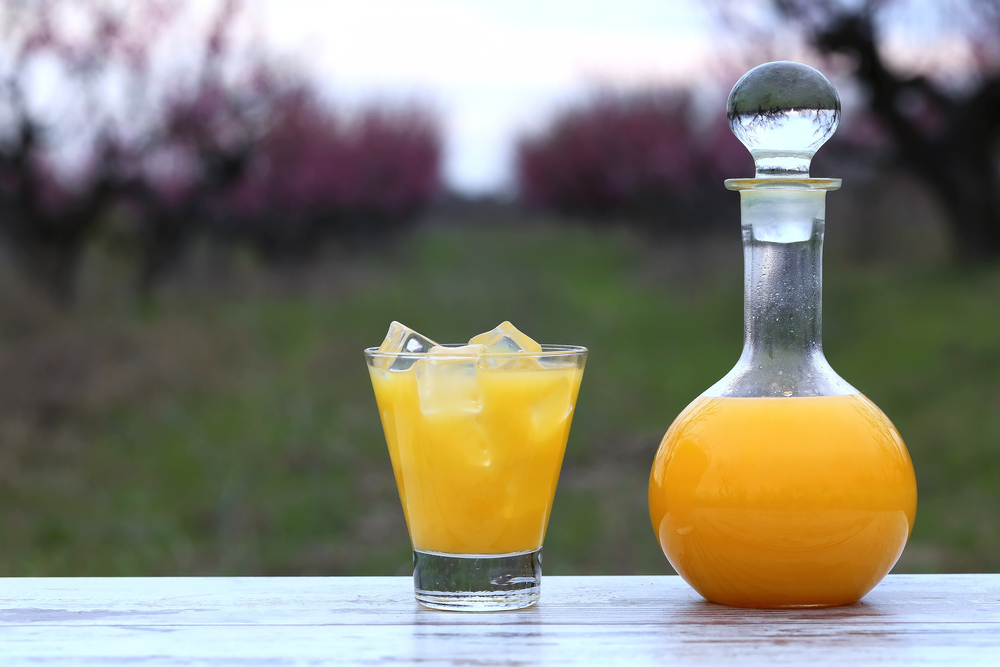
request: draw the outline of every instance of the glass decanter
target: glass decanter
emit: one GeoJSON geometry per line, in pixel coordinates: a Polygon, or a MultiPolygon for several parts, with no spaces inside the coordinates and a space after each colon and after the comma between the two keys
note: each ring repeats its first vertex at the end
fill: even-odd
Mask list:
{"type": "Polygon", "coordinates": [[[745,271],[745,343],[736,366],[678,415],[664,437],[653,464],[648,487],[652,526],[672,567],[704,597],[714,602],[745,607],[829,606],[856,602],[877,584],[897,561],[912,529],[916,508],[916,483],[909,454],[895,427],[879,408],[835,372],[824,357],[821,339],[821,270],[826,191],[840,188],[840,179],[809,178],[812,155],[833,134],[839,122],[840,102],[834,87],[819,71],[799,63],[774,61],[748,71],[730,93],[727,110],[731,129],[750,151],[756,163],[756,177],[726,180],[726,187],[740,192],[745,271]]]}

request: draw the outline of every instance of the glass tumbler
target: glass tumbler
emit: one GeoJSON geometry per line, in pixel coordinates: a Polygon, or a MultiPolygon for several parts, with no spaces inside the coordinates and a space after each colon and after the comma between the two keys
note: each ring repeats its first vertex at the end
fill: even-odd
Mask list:
{"type": "Polygon", "coordinates": [[[525,352],[471,355],[386,353],[370,347],[365,354],[413,550],[415,597],[424,606],[450,610],[498,610],[522,608],[538,602],[541,577],[541,550],[587,355],[586,347],[543,345],[540,353],[525,352]]]}

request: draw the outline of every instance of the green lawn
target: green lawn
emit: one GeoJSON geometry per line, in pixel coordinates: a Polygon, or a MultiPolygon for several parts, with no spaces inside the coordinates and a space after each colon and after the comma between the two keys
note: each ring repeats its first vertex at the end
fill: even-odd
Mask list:
{"type": "MultiPolygon", "coordinates": [[[[591,351],[546,542],[546,573],[668,573],[649,524],[645,492],[649,468],[661,435],[683,406],[727,371],[739,355],[742,331],[742,284],[737,233],[729,244],[674,249],[652,248],[627,234],[543,225],[494,231],[483,228],[429,228],[372,257],[337,259],[303,277],[274,276],[240,262],[220,285],[175,285],[151,310],[140,311],[93,288],[73,312],[55,313],[15,293],[5,296],[0,328],[0,575],[363,574],[406,573],[410,563],[409,546],[361,349],[378,343],[395,318],[440,341],[461,342],[507,318],[541,342],[583,344],[591,351]]],[[[1000,559],[1000,267],[964,271],[936,265],[858,266],[834,261],[826,267],[825,323],[827,356],[838,371],[877,402],[896,423],[911,451],[921,492],[915,532],[896,571],[997,571],[1000,559]]]]}

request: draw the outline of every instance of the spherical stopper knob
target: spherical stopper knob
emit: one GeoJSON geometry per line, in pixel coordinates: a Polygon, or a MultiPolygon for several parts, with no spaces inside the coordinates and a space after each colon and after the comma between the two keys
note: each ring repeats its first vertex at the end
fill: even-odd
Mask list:
{"type": "Polygon", "coordinates": [[[736,84],[730,94],[727,105],[728,120],[731,130],[749,150],[755,161],[757,177],[807,178],[812,157],[834,132],[839,124],[841,104],[835,88],[823,74],[808,65],[789,61],[778,61],[763,64],[748,71],[736,84]]]}

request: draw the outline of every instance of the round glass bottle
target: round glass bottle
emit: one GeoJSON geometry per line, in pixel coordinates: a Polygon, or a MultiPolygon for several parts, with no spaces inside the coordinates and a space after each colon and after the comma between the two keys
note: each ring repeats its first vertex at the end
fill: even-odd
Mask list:
{"type": "Polygon", "coordinates": [[[856,602],[877,584],[897,561],[912,529],[916,507],[916,484],[910,457],[895,427],[879,408],[835,372],[824,357],[821,338],[821,285],[826,191],[840,188],[840,179],[809,178],[809,165],[814,152],[833,134],[839,122],[840,103],[834,88],[821,73],[803,64],[777,61],[750,70],[733,88],[727,107],[730,127],[755,157],[756,178],[728,180],[725,186],[740,192],[745,271],[744,348],[735,367],[678,415],[664,437],[653,464],[648,488],[651,520],[662,549],[675,570],[704,597],[718,603],[748,607],[829,606],[856,602]]]}

